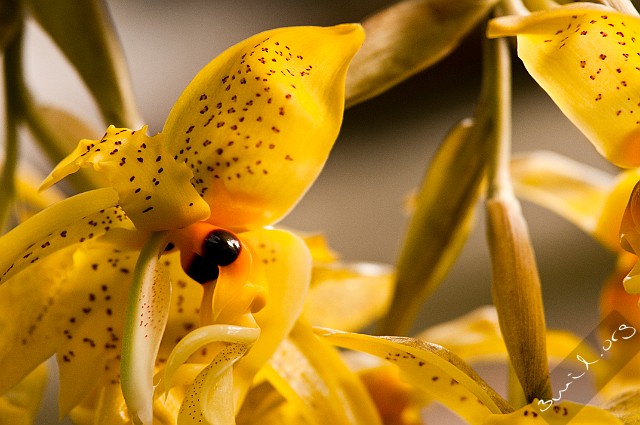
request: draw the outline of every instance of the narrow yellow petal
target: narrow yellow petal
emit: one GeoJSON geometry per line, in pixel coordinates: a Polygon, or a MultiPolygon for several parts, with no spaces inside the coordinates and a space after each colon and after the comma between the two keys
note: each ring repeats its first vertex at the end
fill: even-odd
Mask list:
{"type": "Polygon", "coordinates": [[[153,379],[155,362],[166,323],[170,305],[171,289],[168,272],[158,257],[166,245],[165,234],[161,232],[153,234],[141,252],[133,272],[132,283],[128,300],[123,332],[121,373],[123,394],[128,408],[136,424],[152,425],[153,420],[153,379]]]}
{"type": "Polygon", "coordinates": [[[180,366],[185,363],[195,352],[212,343],[219,342],[233,344],[243,344],[247,345],[252,344],[257,340],[260,334],[260,329],[217,324],[200,327],[190,333],[176,344],[166,363],[163,374],[163,381],[164,391],[167,391],[173,384],[173,379],[180,366]]]}
{"type": "Polygon", "coordinates": [[[250,227],[255,228],[276,222],[290,210],[319,174],[338,134],[344,106],[345,76],[349,62],[363,41],[363,32],[359,25],[341,25],[329,28],[295,27],[277,29],[256,35],[227,50],[204,68],[187,87],[171,111],[163,130],[168,151],[193,171],[195,188],[212,208],[210,222],[226,228],[250,227]]]}
{"type": "Polygon", "coordinates": [[[610,8],[593,4],[579,3],[525,16],[512,16],[496,19],[489,24],[488,32],[490,37],[518,35],[518,53],[528,71],[567,116],[586,136],[601,154],[615,164],[624,167],[640,166],[640,95],[640,58],[636,53],[640,38],[640,18],[619,13],[610,8]]]}
{"type": "Polygon", "coordinates": [[[173,156],[165,151],[162,141],[162,134],[151,137],[146,135],[146,127],[136,131],[110,126],[101,140],[82,140],[73,152],[55,168],[43,183],[41,188],[46,188],[83,167],[93,166],[95,170],[104,173],[119,196],[119,203],[138,229],[155,231],[181,228],[198,221],[205,219],[209,216],[209,208],[196,192],[190,182],[193,175],[185,165],[174,160],[173,156]]]}
{"type": "Polygon", "coordinates": [[[186,394],[178,416],[178,423],[186,425],[206,424],[213,425],[235,425],[234,392],[234,384],[232,367],[250,348],[250,344],[229,344],[218,354],[210,364],[198,375],[186,394]]]}
{"type": "Polygon", "coordinates": [[[403,377],[428,397],[443,404],[472,424],[478,424],[491,413],[498,413],[512,410],[507,403],[496,393],[470,368],[457,356],[440,346],[409,338],[393,337],[377,337],[361,334],[346,333],[332,330],[317,328],[316,333],[334,345],[375,355],[398,366],[403,373],[403,377]]]}
{"type": "Polygon", "coordinates": [[[0,238],[0,250],[3,254],[0,258],[0,282],[4,282],[22,269],[31,265],[44,258],[48,255],[67,246],[95,238],[116,227],[130,227],[130,222],[122,210],[118,206],[117,193],[109,188],[105,188],[80,194],[60,202],[42,211],[18,226],[0,238]]]}
{"type": "Polygon", "coordinates": [[[491,415],[481,424],[486,425],[516,425],[537,424],[542,423],[552,425],[564,425],[569,423],[579,425],[621,425],[624,423],[610,413],[603,409],[593,406],[579,404],[567,401],[557,404],[544,403],[546,400],[535,400],[535,401],[509,414],[497,415],[491,415]]]}

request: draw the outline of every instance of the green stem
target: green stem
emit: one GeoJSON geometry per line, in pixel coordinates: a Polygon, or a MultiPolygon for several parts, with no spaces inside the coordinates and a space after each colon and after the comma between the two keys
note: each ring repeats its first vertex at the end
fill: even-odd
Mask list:
{"type": "Polygon", "coordinates": [[[494,123],[493,130],[493,136],[495,140],[494,153],[488,165],[488,198],[513,195],[510,172],[511,138],[512,131],[511,100],[511,76],[509,51],[504,38],[493,41],[485,41],[485,54],[483,61],[485,74],[491,80],[487,85],[493,93],[492,100],[490,107],[494,123]]]}
{"type": "Polygon", "coordinates": [[[5,229],[8,219],[10,209],[15,197],[16,190],[15,176],[19,155],[19,151],[17,139],[17,128],[20,112],[16,82],[18,75],[21,71],[20,65],[22,46],[22,29],[20,29],[5,50],[4,63],[4,75],[6,103],[5,108],[5,119],[6,123],[5,136],[5,155],[3,167],[0,176],[0,223],[0,229],[5,229]]]}

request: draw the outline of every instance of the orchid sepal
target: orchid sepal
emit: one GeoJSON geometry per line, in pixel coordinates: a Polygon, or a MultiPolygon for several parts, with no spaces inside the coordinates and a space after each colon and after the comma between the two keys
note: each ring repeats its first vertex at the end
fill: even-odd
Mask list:
{"type": "Polygon", "coordinates": [[[253,229],[273,224],[282,218],[297,202],[320,172],[339,131],[343,115],[346,71],[351,59],[363,42],[363,29],[357,24],[345,24],[332,27],[293,27],[276,29],[255,35],[228,49],[201,70],[176,102],[162,130],[167,150],[178,162],[184,162],[193,172],[195,189],[212,208],[209,222],[228,229],[246,228],[253,229]]]}
{"type": "Polygon", "coordinates": [[[507,16],[493,19],[488,26],[488,37],[518,36],[518,53],[528,71],[567,116],[582,132],[605,158],[620,167],[636,167],[640,165],[640,121],[637,116],[639,99],[637,92],[640,87],[640,57],[636,56],[634,46],[640,39],[640,17],[621,14],[608,6],[580,2],[525,16],[507,16]]]}

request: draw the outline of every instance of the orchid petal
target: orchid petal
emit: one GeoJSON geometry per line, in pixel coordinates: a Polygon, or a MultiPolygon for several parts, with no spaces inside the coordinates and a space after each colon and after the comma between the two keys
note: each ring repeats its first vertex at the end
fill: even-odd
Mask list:
{"type": "Polygon", "coordinates": [[[8,425],[32,425],[34,420],[40,406],[40,402],[45,389],[47,376],[47,365],[43,363],[35,369],[14,387],[0,396],[0,423],[8,425]]]}
{"type": "Polygon", "coordinates": [[[3,331],[0,343],[0,365],[3,369],[3,378],[0,384],[0,393],[10,386],[41,362],[56,352],[60,373],[60,391],[59,412],[64,416],[101,382],[118,382],[118,367],[125,301],[129,288],[130,271],[135,263],[136,253],[100,243],[85,244],[81,249],[70,247],[57,252],[17,275],[0,289],[0,327],[3,331]]]}
{"type": "Polygon", "coordinates": [[[83,167],[93,166],[96,171],[104,172],[113,187],[118,193],[120,204],[138,229],[155,231],[182,228],[209,216],[209,208],[196,192],[190,182],[193,175],[185,165],[175,161],[164,148],[162,134],[151,137],[146,135],[147,126],[135,131],[110,126],[101,140],[82,140],[74,151],[57,166],[42,184],[42,188],[47,188],[83,167]]]}
{"type": "Polygon", "coordinates": [[[294,328],[289,339],[283,341],[269,363],[269,368],[265,369],[264,375],[285,398],[292,402],[309,422],[318,424],[341,423],[374,425],[382,423],[364,386],[353,372],[349,369],[335,349],[316,337],[308,324],[299,321],[294,328]]]}
{"type": "Polygon", "coordinates": [[[4,282],[19,271],[34,264],[48,255],[67,246],[94,238],[105,233],[113,227],[127,226],[128,219],[121,209],[117,207],[118,201],[116,192],[109,188],[106,188],[80,194],[60,202],[42,211],[9,232],[0,238],[0,250],[3,254],[0,258],[0,282],[4,282]]]}
{"type": "Polygon", "coordinates": [[[607,196],[613,185],[614,177],[594,167],[586,165],[553,152],[545,151],[539,151],[514,157],[511,162],[511,171],[517,194],[546,208],[569,220],[588,233],[593,233],[597,222],[598,214],[603,207],[607,196]]]}
{"type": "Polygon", "coordinates": [[[312,278],[311,285],[304,309],[306,318],[317,326],[336,328],[347,331],[355,331],[362,328],[383,315],[390,304],[394,283],[393,269],[389,266],[370,263],[356,263],[348,264],[335,263],[324,266],[314,266],[312,270],[312,278]]]}
{"type": "MultiPolygon", "coordinates": [[[[61,343],[57,351],[57,357],[60,373],[60,385],[59,408],[61,416],[66,414],[85,397],[100,381],[118,384],[120,380],[120,351],[123,335],[123,324],[130,279],[137,256],[136,251],[125,251],[119,246],[104,246],[99,244],[94,248],[89,247],[75,252],[73,256],[74,266],[67,279],[61,286],[64,296],[58,300],[66,314],[57,320],[45,319],[56,322],[61,343]]],[[[32,343],[39,344],[39,338],[32,343]]]]}
{"type": "Polygon", "coordinates": [[[347,79],[347,105],[351,106],[374,97],[392,88],[417,73],[435,64],[455,50],[462,41],[490,12],[497,2],[496,0],[449,1],[441,0],[407,0],[398,2],[367,18],[363,23],[367,38],[361,50],[355,57],[347,79]]]}
{"type": "Polygon", "coordinates": [[[199,424],[203,423],[213,425],[235,425],[234,391],[232,367],[247,351],[251,346],[247,344],[230,344],[223,348],[210,364],[197,377],[185,396],[178,418],[179,424],[199,424]]]}
{"type": "Polygon", "coordinates": [[[357,25],[342,25],[329,28],[297,27],[276,29],[253,36],[222,53],[202,70],[185,90],[172,109],[163,130],[166,148],[178,162],[183,162],[193,171],[195,188],[211,207],[210,222],[225,228],[256,228],[276,222],[290,210],[318,175],[338,134],[344,106],[345,74],[350,60],[363,41],[363,30],[357,25]]]}
{"type": "Polygon", "coordinates": [[[640,42],[640,18],[622,14],[608,7],[591,4],[579,3],[525,16],[509,16],[493,20],[488,27],[489,37],[518,35],[518,53],[528,71],[567,116],[586,136],[603,156],[615,164],[624,167],[640,166],[640,134],[638,112],[640,81],[640,58],[635,53],[635,44],[640,42]]]}
{"type": "MultiPolygon", "coordinates": [[[[256,254],[252,273],[261,274],[268,285],[267,301],[265,307],[252,315],[261,330],[261,335],[249,352],[234,369],[235,383],[241,401],[243,399],[255,375],[274,353],[280,343],[289,333],[302,311],[310,280],[311,264],[309,251],[301,239],[287,231],[271,229],[263,229],[239,234],[243,241],[256,254]]],[[[236,403],[237,407],[242,403],[236,403]]]]}
{"type": "Polygon", "coordinates": [[[121,376],[123,393],[129,410],[136,424],[153,424],[153,383],[154,365],[166,323],[170,305],[171,289],[167,271],[159,258],[160,253],[166,244],[164,233],[159,232],[152,236],[140,254],[134,271],[131,291],[128,302],[122,350],[121,376]]]}
{"type": "Polygon", "coordinates": [[[586,165],[552,152],[541,151],[519,156],[511,161],[511,171],[518,196],[534,202],[554,212],[576,225],[582,230],[593,236],[612,251],[620,251],[619,230],[623,212],[633,187],[640,178],[640,171],[636,169],[628,170],[615,177],[596,168],[586,165]]]}
{"type": "Polygon", "coordinates": [[[217,324],[200,327],[191,332],[177,343],[172,352],[167,360],[163,374],[163,380],[164,390],[166,391],[172,386],[173,378],[179,367],[183,364],[196,352],[206,346],[217,342],[244,345],[249,345],[254,343],[258,338],[260,334],[260,329],[217,324]]]}
{"type": "Polygon", "coordinates": [[[507,403],[484,382],[466,363],[443,347],[410,338],[392,337],[377,337],[361,334],[346,333],[338,331],[318,328],[315,332],[324,338],[331,344],[341,347],[365,352],[387,360],[398,366],[403,373],[403,377],[428,397],[443,404],[472,424],[478,424],[491,413],[503,413],[511,410],[507,403]]]}
{"type": "MultiPolygon", "coordinates": [[[[172,292],[170,309],[167,323],[161,344],[158,354],[157,362],[164,364],[177,343],[193,330],[197,328],[199,321],[199,311],[203,294],[202,285],[188,277],[181,266],[180,259],[180,253],[177,251],[169,254],[163,255],[162,262],[167,269],[171,278],[172,292]]],[[[203,357],[202,361],[208,363],[211,358],[205,359],[203,357]]]]}
{"type": "Polygon", "coordinates": [[[551,399],[552,405],[546,404],[541,400],[536,399],[532,403],[521,408],[511,413],[499,415],[490,415],[481,425],[517,425],[536,424],[543,423],[551,425],[564,425],[568,423],[579,425],[622,425],[623,423],[612,414],[603,409],[593,406],[579,404],[567,401],[555,405],[551,399]]]}

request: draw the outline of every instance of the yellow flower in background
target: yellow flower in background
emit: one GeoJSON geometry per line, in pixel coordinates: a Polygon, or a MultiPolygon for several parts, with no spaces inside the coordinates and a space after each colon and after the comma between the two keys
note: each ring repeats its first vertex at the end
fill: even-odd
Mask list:
{"type": "Polygon", "coordinates": [[[177,101],[159,135],[147,136],[146,127],[136,130],[109,128],[101,140],[83,140],[72,154],[62,161],[43,183],[45,188],[83,167],[91,167],[109,180],[110,187],[82,193],[49,207],[0,238],[1,260],[0,317],[0,364],[4,371],[0,394],[8,390],[54,352],[60,366],[60,411],[63,416],[77,405],[76,416],[81,417],[86,394],[92,394],[106,410],[124,395],[129,414],[135,423],[164,422],[161,404],[176,400],[159,394],[181,387],[179,422],[231,423],[254,376],[286,336],[302,310],[311,270],[310,255],[303,241],[289,232],[269,228],[289,211],[317,177],[339,132],[344,104],[344,80],[349,61],[364,40],[358,25],[342,25],[330,28],[298,27],[277,29],[253,36],[224,52],[199,73],[177,101]],[[193,385],[184,385],[182,364],[195,353],[207,362],[191,378],[193,385]],[[163,375],[153,376],[166,361],[163,375]],[[156,397],[153,389],[161,377],[156,397]],[[192,321],[196,310],[200,323],[192,321]]]}
{"type": "Polygon", "coordinates": [[[591,3],[579,3],[555,8],[525,16],[507,16],[491,20],[488,29],[489,37],[517,36],[518,54],[528,71],[567,116],[608,160],[622,167],[640,167],[640,62],[640,57],[637,53],[640,42],[640,18],[622,14],[611,8],[591,3]]]}

